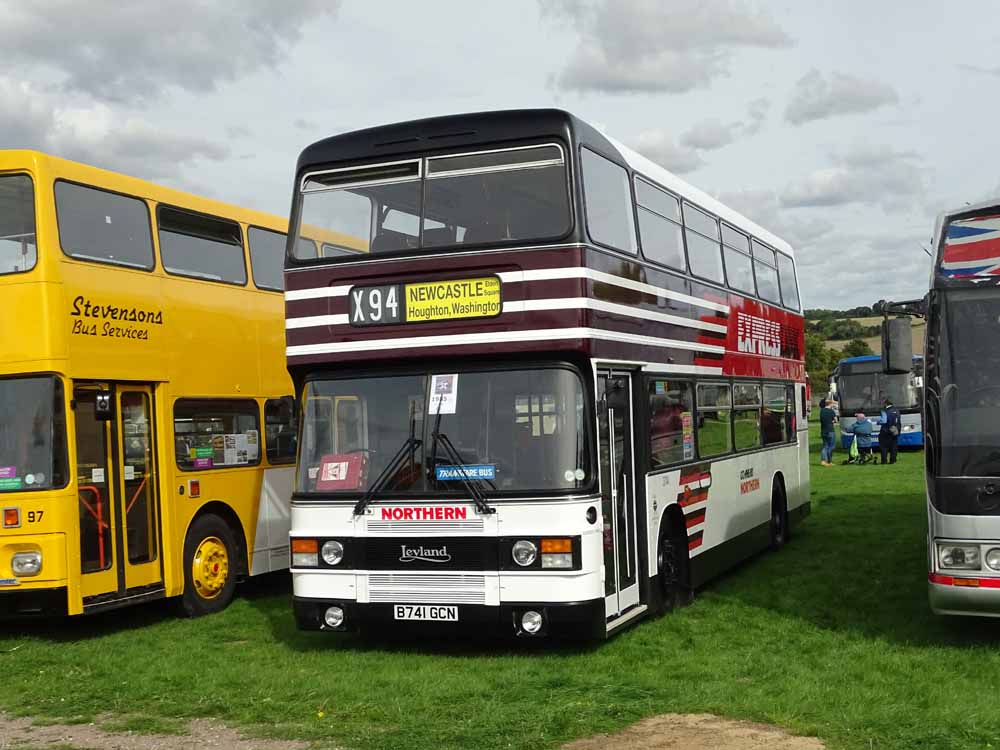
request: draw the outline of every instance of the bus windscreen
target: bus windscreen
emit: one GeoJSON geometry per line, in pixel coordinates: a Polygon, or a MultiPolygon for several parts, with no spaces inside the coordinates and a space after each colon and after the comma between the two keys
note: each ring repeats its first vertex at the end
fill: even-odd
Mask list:
{"type": "Polygon", "coordinates": [[[51,376],[0,379],[0,492],[50,489],[66,485],[65,423],[62,386],[59,380],[51,376]]]}
{"type": "MultiPolygon", "coordinates": [[[[371,254],[409,250],[559,238],[569,232],[571,221],[566,170],[561,147],[554,145],[542,146],[436,157],[393,165],[317,173],[305,179],[301,196],[301,224],[355,239],[358,245],[368,247],[371,254]]],[[[304,261],[316,257],[296,247],[295,256],[304,261]]]]}

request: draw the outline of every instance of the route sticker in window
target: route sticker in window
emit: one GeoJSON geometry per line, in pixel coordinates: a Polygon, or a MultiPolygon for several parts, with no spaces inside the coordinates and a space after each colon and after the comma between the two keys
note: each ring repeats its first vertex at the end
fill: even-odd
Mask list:
{"type": "Polygon", "coordinates": [[[458,374],[436,374],[432,375],[430,400],[428,413],[432,415],[443,414],[455,414],[457,407],[457,392],[458,374]]]}
{"type": "Polygon", "coordinates": [[[17,468],[13,466],[7,466],[5,467],[0,467],[0,479],[12,479],[17,477],[17,468]]]}

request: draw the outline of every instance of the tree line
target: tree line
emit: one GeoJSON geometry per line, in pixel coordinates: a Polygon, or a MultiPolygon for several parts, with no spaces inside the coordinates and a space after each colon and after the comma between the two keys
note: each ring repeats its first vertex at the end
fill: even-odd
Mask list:
{"type": "Polygon", "coordinates": [[[870,346],[862,338],[878,336],[881,330],[880,325],[864,326],[851,318],[864,317],[874,317],[877,313],[870,307],[861,306],[847,310],[813,309],[805,311],[806,325],[806,366],[814,392],[824,393],[826,389],[826,379],[841,358],[869,355],[874,353],[870,346]],[[826,343],[832,340],[849,340],[847,345],[840,351],[828,347],[826,343]]]}

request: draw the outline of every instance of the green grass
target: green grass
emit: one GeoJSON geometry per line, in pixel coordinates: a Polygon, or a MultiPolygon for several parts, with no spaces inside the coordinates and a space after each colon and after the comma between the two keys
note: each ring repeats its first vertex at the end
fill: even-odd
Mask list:
{"type": "Polygon", "coordinates": [[[597,648],[541,648],[503,642],[374,644],[355,638],[297,632],[290,614],[288,585],[282,576],[253,584],[224,614],[197,620],[176,619],[167,605],[149,606],[51,626],[0,629],[0,707],[17,713],[79,720],[107,713],[147,717],[148,727],[172,726],[185,717],[214,716],[257,733],[359,748],[544,748],[590,734],[617,730],[643,717],[668,711],[705,712],[775,723],[798,733],[819,735],[831,748],[1000,748],[1000,716],[994,691],[1000,682],[1000,622],[935,618],[928,611],[925,588],[925,512],[920,453],[903,453],[897,466],[818,466],[818,452],[813,458],[813,515],[784,551],[759,557],[708,586],[689,609],[646,621],[597,648]]]}

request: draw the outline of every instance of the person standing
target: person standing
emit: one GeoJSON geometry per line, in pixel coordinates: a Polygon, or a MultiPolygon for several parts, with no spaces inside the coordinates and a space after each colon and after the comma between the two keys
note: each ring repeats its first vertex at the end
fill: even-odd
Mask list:
{"type": "Polygon", "coordinates": [[[879,434],[879,442],[882,466],[887,463],[887,455],[889,458],[889,463],[896,464],[898,445],[898,438],[901,428],[901,421],[900,414],[890,399],[886,398],[883,403],[883,408],[880,418],[881,428],[879,434]]]}
{"type": "Polygon", "coordinates": [[[836,436],[834,426],[834,422],[836,414],[834,410],[827,405],[826,399],[820,400],[820,430],[822,443],[821,456],[821,466],[833,466],[832,459],[835,448],[836,440],[836,436]]]}

